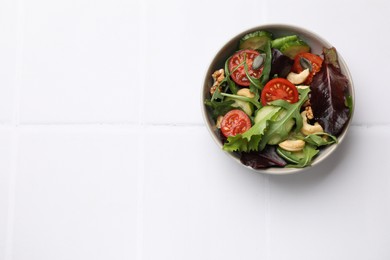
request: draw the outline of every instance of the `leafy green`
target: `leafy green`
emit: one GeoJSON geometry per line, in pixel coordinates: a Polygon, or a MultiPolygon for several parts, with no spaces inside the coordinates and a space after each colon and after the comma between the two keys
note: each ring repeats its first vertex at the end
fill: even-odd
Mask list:
{"type": "Polygon", "coordinates": [[[281,147],[277,147],[276,151],[278,154],[280,156],[285,160],[292,163],[297,164],[299,163],[300,158],[302,158],[303,154],[303,152],[302,151],[296,152],[292,152],[282,149],[281,147]]]}
{"type": "Polygon", "coordinates": [[[247,102],[251,103],[258,108],[262,107],[261,106],[260,102],[255,98],[257,97],[251,98],[243,96],[230,94],[226,93],[222,93],[221,95],[225,97],[231,97],[231,98],[247,102]]]}
{"type": "Polygon", "coordinates": [[[254,169],[262,169],[272,167],[283,167],[287,164],[285,160],[280,156],[278,154],[276,151],[276,146],[267,146],[263,151],[259,151],[243,152],[239,155],[241,155],[240,160],[244,165],[251,167],[254,169]]]}
{"type": "MultiPolygon", "coordinates": [[[[231,57],[229,57],[225,63],[225,78],[220,82],[220,86],[225,86],[225,92],[229,89],[233,94],[229,94],[227,93],[221,92],[219,88],[216,89],[212,96],[210,100],[205,100],[204,104],[210,108],[212,117],[215,119],[220,115],[224,115],[231,110],[235,108],[231,105],[234,104],[234,100],[224,100],[225,97],[231,97],[235,99],[244,101],[249,102],[256,106],[258,108],[262,107],[258,100],[260,98],[249,98],[237,95],[238,88],[234,81],[232,81],[230,77],[231,73],[229,70],[228,63],[231,57]],[[227,82],[227,87],[226,85],[227,82]]],[[[245,64],[245,60],[236,66],[232,71],[233,72],[241,66],[245,64]]]]}
{"type": "Polygon", "coordinates": [[[248,66],[246,62],[246,58],[244,58],[244,69],[246,76],[249,79],[250,83],[249,90],[256,95],[255,96],[250,102],[256,106],[258,109],[262,106],[260,102],[257,101],[260,99],[260,91],[258,90],[262,90],[265,84],[268,82],[271,69],[272,57],[271,44],[269,40],[265,45],[265,54],[266,54],[262,73],[259,79],[250,76],[248,70],[248,66]]]}
{"type": "Polygon", "coordinates": [[[353,111],[353,99],[351,95],[347,95],[349,96],[346,96],[345,102],[345,106],[348,107],[349,111],[349,115],[350,117],[353,111]]]}
{"type": "Polygon", "coordinates": [[[248,66],[245,57],[244,60],[244,69],[246,76],[250,82],[250,89],[252,93],[258,94],[258,91],[262,89],[267,82],[268,82],[271,69],[272,57],[271,45],[269,41],[265,44],[265,58],[262,73],[259,79],[253,77],[249,75],[248,68],[248,66]]]}
{"type": "MultiPolygon", "coordinates": [[[[238,151],[243,152],[263,150],[267,144],[272,139],[278,138],[281,140],[287,138],[291,129],[291,128],[287,126],[291,124],[291,120],[295,120],[296,130],[297,132],[302,126],[302,118],[299,112],[302,105],[307,99],[308,94],[310,90],[309,88],[300,90],[300,94],[301,96],[299,101],[293,104],[291,104],[283,100],[278,100],[271,102],[276,108],[270,110],[246,132],[232,137],[229,137],[224,145],[223,149],[227,151],[238,151]],[[276,120],[274,117],[275,115],[280,115],[276,120]],[[277,113],[283,108],[282,113],[277,113]]],[[[260,113],[264,107],[256,113],[260,113]]]]}
{"type": "Polygon", "coordinates": [[[299,89],[300,95],[300,99],[295,103],[291,104],[286,101],[282,100],[275,100],[270,104],[284,108],[285,110],[281,117],[274,121],[270,121],[269,126],[260,143],[260,150],[263,150],[269,141],[276,138],[282,140],[287,138],[289,134],[290,130],[286,127],[291,121],[291,119],[295,120],[296,127],[296,131],[299,131],[302,127],[303,124],[301,115],[300,114],[300,109],[303,104],[307,99],[308,94],[310,91],[309,87],[305,89],[299,89]]]}
{"type": "MultiPolygon", "coordinates": [[[[254,100],[259,101],[260,99],[260,93],[258,88],[256,88],[258,87],[252,84],[251,83],[249,87],[250,91],[250,92],[254,93],[255,97],[254,95],[254,100]]],[[[259,103],[260,107],[262,106],[260,102],[259,103]]]]}
{"type": "Polygon", "coordinates": [[[250,75],[248,70],[248,66],[245,59],[244,65],[244,69],[246,76],[250,82],[250,89],[256,91],[252,91],[250,92],[257,93],[259,92],[259,89],[263,89],[262,88],[261,84],[260,79],[255,78],[251,76],[250,75]]]}
{"type": "Polygon", "coordinates": [[[344,75],[339,67],[337,57],[337,50],[333,47],[329,49],[323,47],[324,61],[319,72],[314,76],[310,87],[312,91],[311,94],[310,101],[314,116],[314,119],[323,127],[324,131],[333,135],[337,136],[341,133],[348,123],[350,119],[351,111],[345,104],[346,97],[349,93],[349,79],[344,75]]]}
{"type": "MultiPolygon", "coordinates": [[[[245,152],[254,151],[258,151],[260,141],[269,122],[280,109],[280,107],[274,107],[274,109],[268,109],[268,111],[263,117],[263,118],[256,123],[247,131],[242,134],[238,134],[235,136],[228,137],[227,142],[224,144],[223,149],[230,152],[236,151],[245,152]]],[[[259,113],[261,109],[257,112],[259,113]]]]}
{"type": "Polygon", "coordinates": [[[291,163],[286,166],[286,167],[291,168],[302,168],[307,166],[311,164],[311,162],[316,155],[317,155],[319,151],[316,147],[309,144],[306,144],[302,151],[294,152],[287,151],[279,147],[277,148],[277,152],[282,158],[291,163]]]}
{"type": "Polygon", "coordinates": [[[334,136],[326,133],[314,133],[316,134],[311,134],[305,137],[304,140],[305,142],[315,146],[317,147],[327,145],[329,145],[337,142],[337,137],[334,136]]]}
{"type": "Polygon", "coordinates": [[[321,133],[311,134],[305,137],[298,133],[294,136],[298,139],[304,140],[306,144],[302,151],[294,152],[287,151],[278,146],[277,153],[283,158],[288,161],[293,163],[285,166],[291,168],[302,168],[307,166],[311,164],[311,162],[315,156],[319,153],[318,147],[332,144],[338,141],[335,136],[325,133],[321,133]]]}
{"type": "MultiPolygon", "coordinates": [[[[219,87],[218,89],[217,87],[211,98],[211,102],[212,101],[219,99],[222,101],[224,98],[223,94],[222,96],[220,89],[219,91],[219,87]]],[[[222,85],[222,84],[223,83],[219,84],[222,85]]]]}
{"type": "Polygon", "coordinates": [[[259,108],[262,106],[260,102],[258,102],[260,99],[260,91],[258,91],[262,89],[262,86],[260,80],[249,75],[247,63],[245,61],[244,66],[244,70],[247,78],[249,79],[250,83],[249,87],[250,91],[251,92],[255,95],[253,99],[257,102],[259,106],[255,105],[258,109],[259,108]]]}
{"type": "Polygon", "coordinates": [[[264,67],[260,78],[261,88],[262,89],[267,82],[268,82],[270,74],[272,61],[272,55],[271,44],[269,40],[265,46],[266,59],[265,57],[264,67]]]}
{"type": "Polygon", "coordinates": [[[310,165],[312,160],[319,152],[319,151],[316,147],[309,144],[306,144],[303,150],[303,157],[299,158],[298,163],[296,164],[290,164],[285,167],[289,168],[303,168],[310,165]]]}
{"type": "Polygon", "coordinates": [[[219,116],[221,115],[225,115],[228,112],[233,109],[235,109],[232,105],[234,104],[234,100],[221,101],[213,100],[205,100],[205,105],[209,107],[210,108],[212,117],[215,119],[219,116]]]}
{"type": "MultiPolygon", "coordinates": [[[[225,72],[225,79],[228,84],[230,91],[234,94],[236,94],[238,90],[238,88],[234,81],[232,80],[231,80],[230,76],[233,71],[231,73],[229,70],[229,65],[228,67],[229,61],[231,57],[230,57],[226,60],[224,68],[225,72]]],[[[238,65],[236,68],[237,68],[240,66],[238,65]]]]}

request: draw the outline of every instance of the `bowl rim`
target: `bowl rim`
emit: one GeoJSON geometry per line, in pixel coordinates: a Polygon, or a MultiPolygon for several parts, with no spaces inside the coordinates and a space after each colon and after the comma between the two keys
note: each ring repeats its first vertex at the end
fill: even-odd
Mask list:
{"type": "Polygon", "coordinates": [[[245,168],[255,172],[274,175],[286,175],[303,172],[317,166],[330,156],[338,148],[345,138],[348,133],[354,116],[355,108],[355,89],[351,73],[344,59],[338,50],[337,51],[338,61],[342,70],[343,75],[349,80],[349,93],[352,98],[352,109],[349,120],[342,132],[338,137],[338,142],[329,146],[325,149],[321,151],[321,155],[313,160],[311,165],[303,168],[270,167],[263,169],[255,169],[242,163],[238,157],[229,152],[223,150],[221,142],[212,129],[209,121],[209,117],[207,109],[204,103],[205,93],[205,89],[210,78],[209,72],[212,65],[216,62],[217,58],[223,53],[225,48],[244,35],[251,32],[259,30],[286,30],[296,32],[298,34],[305,34],[318,41],[325,45],[323,46],[329,48],[334,46],[332,44],[316,33],[305,28],[295,25],[279,23],[265,23],[260,25],[249,28],[234,35],[227,40],[212,57],[206,68],[205,76],[202,79],[201,96],[200,100],[203,120],[210,135],[222,152],[245,168]]]}

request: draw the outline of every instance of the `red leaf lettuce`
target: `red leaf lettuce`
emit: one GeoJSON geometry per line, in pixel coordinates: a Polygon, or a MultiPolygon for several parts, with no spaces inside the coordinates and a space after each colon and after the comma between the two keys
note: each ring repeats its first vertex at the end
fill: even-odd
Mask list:
{"type": "Polygon", "coordinates": [[[342,73],[339,66],[336,49],[333,47],[329,49],[325,48],[323,49],[324,61],[320,70],[314,77],[311,86],[311,96],[310,100],[315,120],[319,122],[324,129],[324,131],[333,135],[338,136],[342,131],[349,119],[350,112],[348,107],[345,104],[346,97],[348,94],[348,89],[349,81],[342,73]]]}

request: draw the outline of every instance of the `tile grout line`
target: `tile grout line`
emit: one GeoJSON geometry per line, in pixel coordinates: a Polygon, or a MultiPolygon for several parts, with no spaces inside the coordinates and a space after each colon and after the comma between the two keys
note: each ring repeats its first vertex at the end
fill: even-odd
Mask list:
{"type": "Polygon", "coordinates": [[[268,174],[265,179],[265,206],[265,231],[266,235],[265,239],[266,253],[266,258],[264,259],[270,260],[271,258],[271,226],[270,228],[271,222],[271,189],[270,178],[271,178],[268,174]]]}
{"type": "MultiPolygon", "coordinates": [[[[142,126],[149,127],[157,126],[158,127],[162,126],[183,127],[195,127],[204,126],[204,123],[185,123],[177,122],[155,123],[146,123],[142,118],[137,122],[111,122],[107,123],[103,122],[92,122],[88,123],[88,122],[83,123],[61,122],[48,122],[26,123],[22,123],[18,122],[17,125],[19,128],[40,127],[42,126],[47,127],[93,127],[134,127],[140,127],[142,119],[142,126]]],[[[0,127],[8,127],[11,125],[8,123],[3,123],[5,124],[0,123],[0,127]]],[[[138,118],[139,117],[145,112],[139,112],[138,118]]],[[[16,126],[16,123],[12,123],[12,126],[16,126]]]]}
{"type": "MultiPolygon", "coordinates": [[[[271,185],[270,176],[266,174],[265,179],[265,232],[265,250],[266,248],[265,254],[265,258],[266,260],[270,260],[271,258],[271,234],[272,230],[271,225],[271,185]]],[[[268,0],[263,0],[265,1],[261,1],[261,3],[259,7],[261,16],[261,23],[266,24],[267,24],[268,20],[267,12],[268,8],[268,0]]],[[[254,0],[256,4],[258,1],[254,0]]]]}
{"type": "Polygon", "coordinates": [[[17,26],[16,53],[15,76],[13,104],[12,127],[13,129],[11,139],[11,145],[12,143],[11,152],[10,171],[8,197],[7,227],[6,233],[5,260],[12,260],[13,258],[15,214],[16,186],[16,181],[18,166],[19,142],[20,109],[20,90],[22,78],[23,56],[23,40],[24,42],[23,27],[24,23],[23,0],[18,0],[17,3],[16,20],[17,26]]]}
{"type": "Polygon", "coordinates": [[[15,130],[11,137],[12,139],[11,141],[12,145],[11,152],[10,171],[10,175],[8,183],[9,190],[8,191],[8,201],[7,224],[6,235],[5,256],[5,260],[9,260],[13,259],[13,245],[14,231],[15,209],[16,187],[16,178],[17,166],[19,150],[19,134],[15,130]]]}
{"type": "MultiPolygon", "coordinates": [[[[144,211],[145,177],[145,131],[146,127],[145,120],[145,87],[141,87],[139,94],[140,97],[139,102],[139,115],[138,119],[139,131],[139,136],[138,145],[139,153],[137,175],[137,207],[136,212],[137,216],[136,223],[136,260],[142,260],[144,257],[144,211]]],[[[139,64],[138,83],[139,86],[143,86],[146,78],[146,59],[145,61],[146,48],[144,42],[147,36],[146,12],[147,8],[147,4],[142,0],[138,0],[139,16],[138,20],[139,22],[139,32],[138,42],[139,46],[138,59],[139,64]]]]}
{"type": "MultiPolygon", "coordinates": [[[[52,123],[48,122],[34,123],[21,123],[17,120],[13,120],[12,124],[6,123],[0,123],[0,128],[5,128],[16,127],[19,129],[23,129],[43,127],[53,127],[51,128],[60,127],[67,127],[72,128],[82,127],[119,128],[125,128],[132,127],[136,128],[141,126],[144,127],[206,127],[205,123],[184,123],[178,122],[156,123],[148,123],[144,121],[132,123],[133,122],[122,122],[106,123],[102,122],[80,123],[52,123]]],[[[381,123],[370,123],[366,124],[358,123],[351,123],[350,127],[364,128],[383,127],[390,127],[390,123],[383,122],[381,123]]],[[[138,114],[140,118],[143,112],[138,114]]]]}

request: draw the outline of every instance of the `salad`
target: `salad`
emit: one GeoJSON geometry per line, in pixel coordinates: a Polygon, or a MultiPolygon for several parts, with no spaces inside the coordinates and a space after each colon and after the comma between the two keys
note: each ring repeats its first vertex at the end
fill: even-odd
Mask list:
{"type": "Polygon", "coordinates": [[[323,47],[321,53],[313,53],[311,46],[298,35],[287,35],[275,38],[271,32],[264,30],[260,30],[245,34],[237,44],[237,49],[224,61],[224,65],[214,71],[210,76],[212,80],[204,103],[215,127],[215,131],[223,145],[223,150],[236,154],[242,163],[255,169],[260,169],[272,167],[281,167],[302,168],[310,165],[323,148],[338,142],[338,137],[347,125],[352,113],[352,98],[347,77],[342,73],[339,63],[336,49],[323,47]]]}

